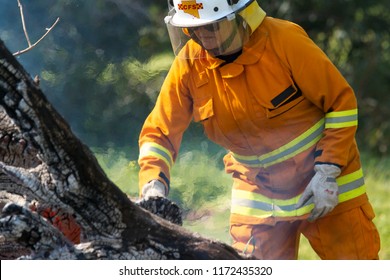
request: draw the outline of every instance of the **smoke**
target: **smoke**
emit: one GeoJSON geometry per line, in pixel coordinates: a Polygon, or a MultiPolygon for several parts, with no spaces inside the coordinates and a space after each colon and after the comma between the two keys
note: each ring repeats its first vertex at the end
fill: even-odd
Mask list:
{"type": "MultiPolygon", "coordinates": [[[[41,79],[41,88],[49,100],[71,126],[73,131],[88,145],[98,145],[110,142],[115,144],[124,145],[136,139],[134,128],[141,127],[140,120],[130,120],[128,112],[144,110],[139,114],[143,120],[150,106],[144,99],[145,92],[131,86],[130,80],[136,82],[137,77],[128,77],[125,73],[118,71],[114,73],[113,82],[102,85],[97,82],[107,70],[107,65],[115,65],[120,69],[125,62],[133,58],[141,62],[149,60],[152,55],[164,51],[160,48],[164,43],[168,49],[167,38],[162,30],[166,30],[160,15],[165,12],[165,3],[148,0],[84,0],[58,0],[54,1],[40,0],[21,0],[23,7],[25,21],[30,40],[34,44],[59,17],[59,22],[49,34],[35,47],[30,51],[17,57],[19,61],[31,76],[38,75],[41,79]],[[137,96],[136,101],[126,106],[116,106],[122,104],[129,95],[137,96]],[[107,111],[117,113],[110,118],[104,117],[107,111]]],[[[27,42],[23,31],[21,18],[17,0],[0,0],[0,38],[12,53],[27,48],[27,42]]]]}
{"type": "MultiPolygon", "coordinates": [[[[145,4],[142,4],[142,2],[138,2],[125,0],[108,0],[108,2],[111,2],[118,6],[119,10],[128,18],[136,24],[137,23],[137,19],[141,17],[145,18],[149,18],[145,8],[145,4]]],[[[142,20],[140,21],[138,20],[138,23],[143,21],[142,20]]]]}

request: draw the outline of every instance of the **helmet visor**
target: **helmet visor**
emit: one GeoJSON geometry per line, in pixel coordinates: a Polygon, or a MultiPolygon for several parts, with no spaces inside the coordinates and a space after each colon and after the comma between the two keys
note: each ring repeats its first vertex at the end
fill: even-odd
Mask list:
{"type": "Polygon", "coordinates": [[[234,13],[230,15],[212,23],[196,26],[182,27],[172,24],[172,17],[168,15],[165,19],[174,54],[181,58],[188,59],[201,58],[205,54],[204,50],[213,56],[227,55],[240,51],[249,37],[250,31],[245,21],[239,16],[236,16],[234,13]]]}

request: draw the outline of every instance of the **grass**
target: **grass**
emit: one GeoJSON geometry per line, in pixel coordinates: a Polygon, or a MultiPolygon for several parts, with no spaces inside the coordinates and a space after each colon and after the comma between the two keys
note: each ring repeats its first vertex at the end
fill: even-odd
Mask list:
{"type": "MultiPolygon", "coordinates": [[[[206,142],[200,142],[199,146],[187,146],[181,153],[172,171],[170,199],[180,204],[186,215],[183,227],[207,237],[230,244],[229,227],[230,196],[231,182],[230,176],[224,173],[222,163],[223,151],[217,149],[206,142]]],[[[375,223],[381,236],[381,250],[379,255],[380,259],[390,260],[390,226],[389,221],[390,205],[389,201],[390,195],[390,175],[388,171],[390,167],[390,159],[377,159],[364,155],[362,159],[368,195],[376,213],[375,223]]],[[[94,150],[97,159],[109,178],[126,193],[134,197],[138,197],[138,166],[136,160],[128,160],[135,156],[112,148],[104,151],[100,150],[94,150]]],[[[299,254],[299,259],[310,260],[315,260],[319,259],[306,239],[302,236],[299,254]]]]}
{"type": "Polygon", "coordinates": [[[389,221],[390,205],[390,175],[389,171],[390,167],[390,160],[389,158],[378,160],[366,157],[363,157],[363,164],[365,168],[367,192],[376,214],[374,221],[379,231],[381,239],[381,250],[379,255],[380,259],[390,260],[390,225],[389,221]]]}

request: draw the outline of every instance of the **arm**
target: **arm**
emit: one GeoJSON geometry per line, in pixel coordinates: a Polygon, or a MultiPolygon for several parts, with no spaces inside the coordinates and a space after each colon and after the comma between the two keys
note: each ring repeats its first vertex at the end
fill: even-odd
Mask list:
{"type": "Polygon", "coordinates": [[[156,179],[163,183],[166,188],[165,193],[167,195],[169,191],[170,181],[170,170],[176,159],[180,146],[183,134],[192,119],[192,102],[186,84],[189,74],[190,69],[185,60],[181,60],[176,58],[164,82],[154,108],[146,120],[141,131],[139,139],[140,152],[139,159],[140,170],[139,175],[139,180],[140,194],[142,194],[142,187],[152,180],[156,179]]]}
{"type": "Polygon", "coordinates": [[[315,164],[328,163],[336,165],[342,168],[348,164],[348,152],[353,144],[357,127],[357,102],[353,90],[342,75],[325,54],[307,35],[303,29],[294,24],[288,24],[285,29],[283,35],[277,37],[280,41],[275,44],[276,51],[285,65],[291,72],[293,78],[302,91],[304,96],[324,112],[325,120],[325,127],[324,134],[317,146],[315,164]]]}
{"type": "Polygon", "coordinates": [[[355,142],[355,135],[357,127],[357,103],[355,95],[349,84],[325,54],[307,35],[298,25],[290,24],[285,32],[287,36],[280,36],[284,42],[279,42],[281,59],[290,70],[293,78],[300,88],[304,96],[324,112],[325,128],[323,132],[323,136],[317,144],[315,155],[315,174],[306,188],[297,204],[297,208],[301,207],[307,201],[313,197],[314,207],[308,220],[313,221],[324,216],[333,210],[338,203],[338,187],[336,179],[349,162],[349,153],[355,142]]]}

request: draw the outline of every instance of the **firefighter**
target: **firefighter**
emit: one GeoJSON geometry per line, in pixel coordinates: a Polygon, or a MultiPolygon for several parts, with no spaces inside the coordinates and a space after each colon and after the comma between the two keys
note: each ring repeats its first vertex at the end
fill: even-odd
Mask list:
{"type": "Polygon", "coordinates": [[[300,235],[304,235],[321,259],[377,259],[380,246],[379,234],[372,220],[375,215],[367,195],[355,134],[357,127],[357,102],[352,88],[320,48],[312,41],[301,27],[291,22],[269,17],[254,0],[169,0],[169,12],[165,21],[176,57],[164,82],[154,108],[145,121],[140,136],[139,174],[140,194],[143,199],[168,196],[170,188],[170,170],[177,157],[183,134],[192,120],[201,123],[208,138],[228,150],[224,160],[226,172],[231,174],[233,179],[230,228],[234,248],[259,259],[297,259],[300,235]]]}

